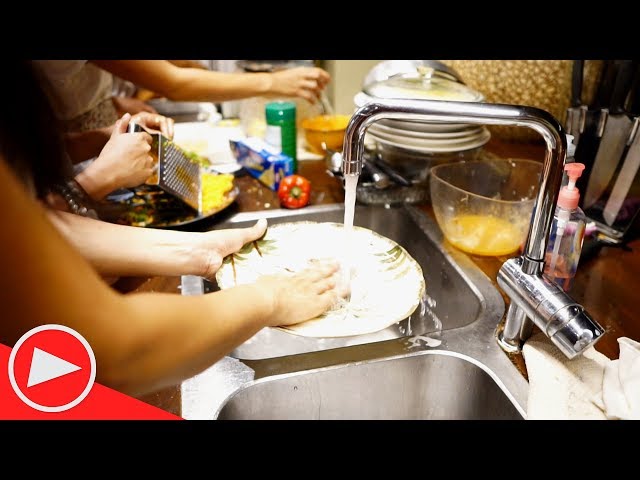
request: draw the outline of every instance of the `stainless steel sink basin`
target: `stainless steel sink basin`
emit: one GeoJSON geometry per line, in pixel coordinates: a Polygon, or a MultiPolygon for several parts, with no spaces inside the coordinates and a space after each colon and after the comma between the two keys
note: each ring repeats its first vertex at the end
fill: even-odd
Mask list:
{"type": "MultiPolygon", "coordinates": [[[[276,329],[266,328],[231,353],[234,358],[251,360],[269,358],[376,342],[397,338],[414,336],[463,327],[487,317],[495,326],[504,313],[504,304],[502,298],[486,277],[465,255],[455,251],[446,252],[442,248],[442,237],[438,226],[421,211],[413,207],[391,208],[357,206],[355,216],[355,224],[368,228],[395,241],[406,249],[421,266],[425,278],[427,295],[422,304],[411,317],[376,333],[351,337],[321,339],[301,337],[276,329]]],[[[287,211],[281,210],[237,215],[214,228],[244,227],[253,224],[257,218],[272,215],[269,220],[271,224],[304,220],[309,221],[342,223],[344,212],[342,204],[316,207],[308,207],[301,211],[287,211]]],[[[206,290],[215,290],[218,286],[211,284],[206,290]]]]}
{"type": "MultiPolygon", "coordinates": [[[[423,270],[428,298],[412,317],[371,335],[337,338],[305,338],[275,329],[264,329],[206,371],[182,384],[183,414],[184,418],[272,418],[451,419],[521,418],[525,415],[528,384],[498,345],[496,339],[496,327],[504,313],[504,303],[498,291],[484,274],[465,254],[447,246],[437,225],[421,211],[410,206],[387,209],[383,207],[357,206],[354,223],[378,232],[401,244],[420,264],[423,270]]],[[[276,210],[251,214],[236,214],[215,228],[226,228],[250,225],[258,218],[268,216],[271,223],[301,220],[343,222],[343,205],[306,207],[301,211],[276,210]]],[[[204,288],[191,289],[183,276],[183,294],[214,290],[218,287],[207,283],[204,288]]]]}
{"type": "Polygon", "coordinates": [[[475,419],[523,419],[506,394],[489,374],[467,356],[425,352],[419,355],[320,369],[282,377],[269,377],[251,383],[228,399],[216,415],[219,419],[475,419]]]}

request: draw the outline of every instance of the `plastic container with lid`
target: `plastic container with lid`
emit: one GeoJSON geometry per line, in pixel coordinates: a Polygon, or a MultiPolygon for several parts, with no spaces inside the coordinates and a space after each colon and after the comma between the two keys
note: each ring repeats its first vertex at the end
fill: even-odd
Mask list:
{"type": "Polygon", "coordinates": [[[292,158],[293,162],[293,173],[297,172],[297,140],[296,117],[296,104],[292,102],[281,101],[267,103],[265,107],[266,122],[265,141],[284,154],[292,158]]]}
{"type": "Polygon", "coordinates": [[[568,178],[568,184],[562,187],[560,191],[553,221],[551,226],[545,261],[544,273],[546,277],[552,280],[566,292],[570,290],[578,265],[581,253],[586,223],[586,217],[584,213],[579,207],[580,192],[575,186],[577,179],[581,176],[585,166],[581,163],[571,161],[576,149],[569,140],[568,147],[568,158],[565,167],[568,178]]]}

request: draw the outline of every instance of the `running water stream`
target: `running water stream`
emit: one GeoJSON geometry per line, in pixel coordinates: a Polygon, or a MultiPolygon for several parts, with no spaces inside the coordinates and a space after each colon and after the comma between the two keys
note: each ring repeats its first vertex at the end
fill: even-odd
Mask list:
{"type": "Polygon", "coordinates": [[[351,261],[354,257],[352,237],[356,198],[356,191],[359,175],[357,174],[344,175],[345,199],[344,227],[345,243],[344,258],[342,267],[343,282],[347,285],[351,285],[351,274],[352,268],[351,261]]]}
{"type": "MultiPolygon", "coordinates": [[[[442,330],[442,323],[435,313],[436,301],[424,292],[417,310],[409,317],[405,333],[406,336],[412,337],[412,346],[418,346],[422,340],[428,347],[438,347],[441,343],[440,337],[442,330]],[[418,332],[412,332],[411,323],[412,318],[421,328],[418,332]]],[[[341,267],[342,271],[342,283],[351,286],[351,280],[353,269],[352,261],[356,256],[353,243],[353,232],[356,197],[356,191],[359,175],[355,174],[344,175],[345,202],[344,225],[344,247],[341,267]]],[[[349,295],[346,300],[351,300],[349,295]]]]}

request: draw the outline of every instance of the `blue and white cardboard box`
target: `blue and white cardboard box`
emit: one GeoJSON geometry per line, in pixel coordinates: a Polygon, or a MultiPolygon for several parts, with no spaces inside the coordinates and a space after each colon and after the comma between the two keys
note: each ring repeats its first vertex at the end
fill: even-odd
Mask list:
{"type": "Polygon", "coordinates": [[[230,147],[239,164],[245,168],[250,174],[271,189],[277,191],[281,180],[286,177],[293,174],[293,162],[292,158],[277,151],[277,149],[270,145],[260,138],[254,137],[251,137],[239,140],[230,140],[230,147]]]}

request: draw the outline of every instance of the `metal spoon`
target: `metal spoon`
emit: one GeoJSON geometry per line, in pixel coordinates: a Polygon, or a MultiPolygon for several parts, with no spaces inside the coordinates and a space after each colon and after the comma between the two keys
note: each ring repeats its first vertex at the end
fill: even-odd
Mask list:
{"type": "MultiPolygon", "coordinates": [[[[363,160],[363,172],[370,176],[373,184],[376,189],[382,189],[386,188],[393,183],[390,177],[376,166],[367,160],[363,160]]],[[[342,166],[342,153],[326,148],[327,155],[325,157],[325,162],[328,170],[333,176],[342,174],[341,168],[342,166]]]]}
{"type": "Polygon", "coordinates": [[[375,189],[384,189],[393,183],[389,176],[373,163],[363,158],[363,171],[367,172],[371,176],[375,189]]]}
{"type": "Polygon", "coordinates": [[[325,162],[329,170],[333,173],[341,173],[342,163],[342,156],[340,152],[331,149],[327,147],[325,142],[322,142],[322,147],[326,154],[325,157],[325,162]]]}
{"type": "Polygon", "coordinates": [[[334,113],[333,109],[326,95],[324,89],[320,94],[319,98],[324,111],[325,116],[326,115],[333,115],[334,113]]]}

